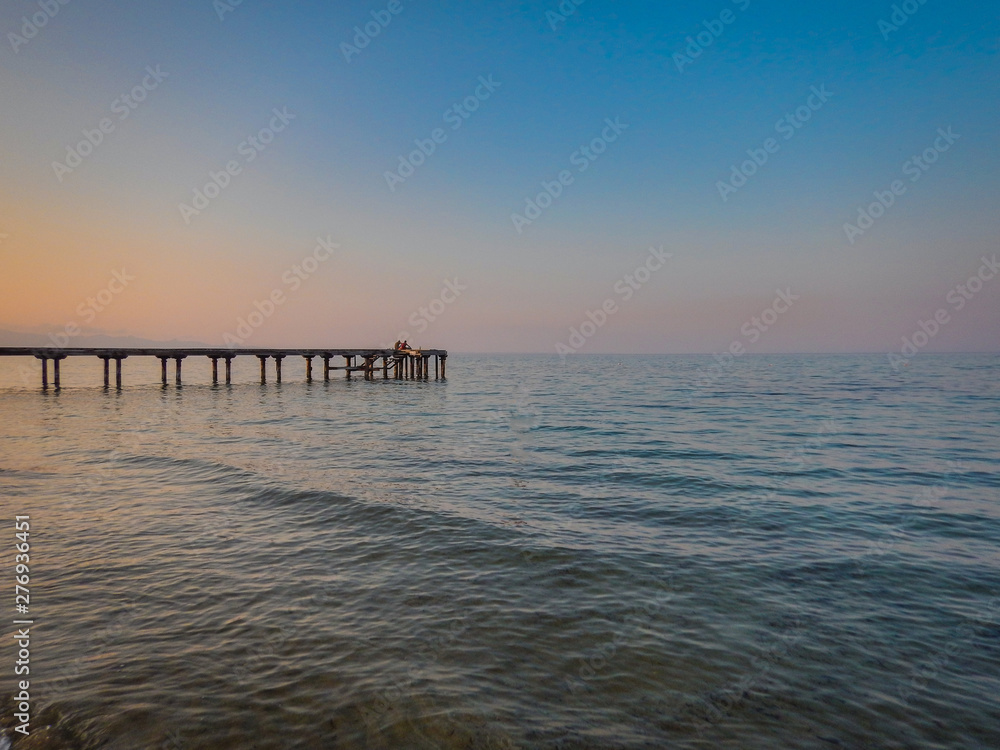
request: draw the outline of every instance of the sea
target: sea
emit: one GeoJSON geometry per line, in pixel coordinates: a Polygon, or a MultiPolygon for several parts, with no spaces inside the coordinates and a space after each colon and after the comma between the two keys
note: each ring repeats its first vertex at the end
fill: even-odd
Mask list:
{"type": "Polygon", "coordinates": [[[72,357],[63,363],[62,388],[42,390],[36,359],[0,360],[0,550],[4,631],[0,657],[0,747],[16,750],[285,750],[321,748],[575,749],[648,748],[819,749],[1000,748],[1000,355],[921,353],[895,368],[883,355],[610,356],[482,355],[451,353],[445,380],[411,381],[336,377],[305,382],[302,361],[284,360],[283,382],[260,383],[256,358],[240,358],[232,385],[212,385],[208,360],[186,359],[183,384],[160,385],[157,359],[126,359],[121,390],[104,388],[99,359],[72,357]],[[27,544],[29,605],[15,610],[16,546],[27,544]],[[18,539],[15,516],[27,516],[28,534],[18,539]]]}

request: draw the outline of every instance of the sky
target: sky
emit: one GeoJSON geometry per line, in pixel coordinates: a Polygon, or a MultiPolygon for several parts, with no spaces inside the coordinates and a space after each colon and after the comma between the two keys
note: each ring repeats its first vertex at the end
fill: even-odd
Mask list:
{"type": "Polygon", "coordinates": [[[411,345],[470,352],[639,353],[903,352],[907,345],[928,351],[997,351],[1000,347],[1000,273],[992,260],[1000,251],[1000,4],[967,1],[799,3],[757,0],[714,0],[681,4],[600,0],[533,2],[174,0],[152,4],[87,0],[7,0],[0,9],[0,329],[63,336],[105,334],[252,347],[375,347],[406,337],[411,345]]]}

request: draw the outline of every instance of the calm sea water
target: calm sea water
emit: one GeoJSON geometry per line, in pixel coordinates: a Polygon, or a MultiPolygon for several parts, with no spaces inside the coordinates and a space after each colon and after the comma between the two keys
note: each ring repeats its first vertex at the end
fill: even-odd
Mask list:
{"type": "MultiPolygon", "coordinates": [[[[5,589],[12,589],[13,514],[31,515],[31,657],[32,739],[13,748],[201,749],[394,748],[1000,748],[1000,356],[920,356],[896,374],[883,356],[748,356],[715,370],[712,357],[517,357],[451,356],[447,382],[301,382],[301,364],[285,360],[285,383],[254,384],[256,361],[243,363],[233,386],[210,386],[207,361],[187,360],[184,387],[159,386],[157,361],[126,360],[124,391],[102,389],[98,361],[69,360],[62,391],[41,393],[34,360],[25,385],[17,361],[0,362],[0,471],[5,589]]],[[[14,654],[10,635],[3,642],[0,691],[10,696],[14,654]]],[[[0,727],[13,723],[9,696],[3,703],[0,727]]],[[[8,624],[15,614],[10,596],[2,605],[8,624]]]]}

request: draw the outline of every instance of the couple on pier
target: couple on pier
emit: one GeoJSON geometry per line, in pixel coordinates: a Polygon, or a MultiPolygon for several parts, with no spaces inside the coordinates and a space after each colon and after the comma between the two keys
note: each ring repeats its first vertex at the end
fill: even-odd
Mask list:
{"type": "Polygon", "coordinates": [[[410,347],[407,341],[402,341],[402,343],[398,339],[394,346],[394,350],[408,350],[410,347]]]}

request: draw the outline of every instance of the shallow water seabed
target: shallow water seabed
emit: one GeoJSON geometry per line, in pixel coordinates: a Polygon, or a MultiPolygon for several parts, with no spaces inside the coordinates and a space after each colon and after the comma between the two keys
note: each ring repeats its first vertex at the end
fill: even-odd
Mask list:
{"type": "MultiPolygon", "coordinates": [[[[154,367],[133,366],[124,390],[103,390],[89,371],[71,372],[58,393],[21,382],[16,363],[0,362],[0,503],[6,516],[31,515],[31,737],[13,748],[818,748],[1000,747],[1000,516],[998,356],[921,356],[896,374],[882,356],[747,356],[706,384],[711,357],[450,357],[449,381],[304,382],[288,367],[283,384],[211,386],[189,365],[190,383],[161,387],[154,367]]],[[[14,711],[8,698],[0,722],[9,734],[14,711]]],[[[6,669],[0,691],[13,694],[13,677],[6,669]]]]}

